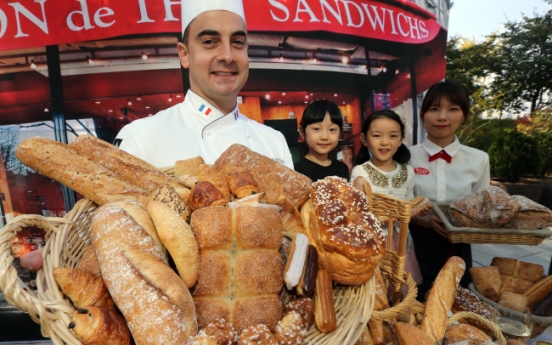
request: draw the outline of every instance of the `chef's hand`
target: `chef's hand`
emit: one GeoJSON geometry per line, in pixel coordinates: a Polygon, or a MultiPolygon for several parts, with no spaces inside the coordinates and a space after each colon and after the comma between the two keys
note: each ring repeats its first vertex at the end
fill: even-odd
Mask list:
{"type": "Polygon", "coordinates": [[[20,263],[22,267],[27,269],[31,271],[37,271],[41,269],[43,265],[42,250],[42,248],[38,248],[40,249],[27,253],[20,257],[20,263]]]}
{"type": "Polygon", "coordinates": [[[432,229],[437,232],[437,233],[443,237],[447,238],[447,231],[445,228],[443,223],[440,218],[434,215],[432,215],[428,217],[415,217],[411,219],[412,223],[423,227],[432,229]]]}

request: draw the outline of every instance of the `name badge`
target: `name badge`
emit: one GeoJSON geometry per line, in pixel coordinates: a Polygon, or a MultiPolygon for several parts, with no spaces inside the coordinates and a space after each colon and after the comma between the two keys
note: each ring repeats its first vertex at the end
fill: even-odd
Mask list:
{"type": "Polygon", "coordinates": [[[427,169],[422,167],[416,167],[418,168],[414,168],[414,173],[418,175],[429,175],[430,173],[431,172],[427,169]]]}

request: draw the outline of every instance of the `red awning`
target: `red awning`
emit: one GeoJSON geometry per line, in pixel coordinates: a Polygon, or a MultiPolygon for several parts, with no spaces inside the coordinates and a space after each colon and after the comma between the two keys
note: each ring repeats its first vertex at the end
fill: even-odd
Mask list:
{"type": "MultiPolygon", "coordinates": [[[[0,6],[0,51],[104,39],[119,36],[168,32],[180,33],[180,1],[149,1],[143,0],[127,1],[105,0],[33,0],[35,1],[3,2],[0,6]]],[[[438,33],[441,28],[434,15],[410,1],[404,0],[243,0],[249,31],[284,32],[324,31],[360,37],[412,44],[417,44],[431,41],[438,33]]]]}

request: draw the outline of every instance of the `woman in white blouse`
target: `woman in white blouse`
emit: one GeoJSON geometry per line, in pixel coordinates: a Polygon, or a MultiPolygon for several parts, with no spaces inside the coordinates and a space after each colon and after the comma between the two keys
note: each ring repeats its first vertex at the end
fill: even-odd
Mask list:
{"type": "MultiPolygon", "coordinates": [[[[446,80],[433,85],[427,92],[422,104],[420,115],[427,133],[424,143],[411,147],[411,164],[414,169],[414,195],[424,196],[434,202],[448,204],[477,190],[488,187],[490,183],[489,160],[488,155],[484,152],[461,144],[455,134],[458,127],[469,117],[469,92],[461,83],[451,80],[446,80]]],[[[411,232],[416,248],[416,255],[422,272],[423,282],[418,288],[418,298],[424,301],[426,292],[429,290],[439,271],[449,257],[454,255],[462,257],[466,263],[466,272],[460,284],[465,287],[472,281],[468,268],[472,266],[471,248],[469,244],[453,244],[448,240],[447,231],[438,217],[431,214],[426,217],[416,217],[411,220],[411,232]]]]}

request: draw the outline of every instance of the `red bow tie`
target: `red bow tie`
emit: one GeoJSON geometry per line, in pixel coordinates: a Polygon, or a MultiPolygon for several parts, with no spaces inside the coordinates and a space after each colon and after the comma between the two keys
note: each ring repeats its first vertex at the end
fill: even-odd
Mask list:
{"type": "Polygon", "coordinates": [[[436,154],[432,155],[429,156],[429,162],[433,161],[440,158],[441,159],[445,160],[447,163],[451,163],[452,157],[444,150],[442,150],[436,154]]]}

